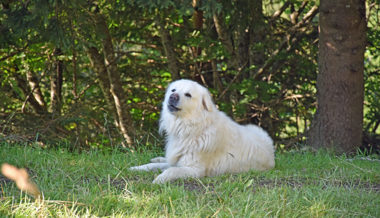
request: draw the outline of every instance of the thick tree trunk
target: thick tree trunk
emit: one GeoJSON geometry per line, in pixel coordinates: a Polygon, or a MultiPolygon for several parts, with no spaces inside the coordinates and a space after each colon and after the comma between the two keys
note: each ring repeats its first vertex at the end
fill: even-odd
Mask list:
{"type": "Polygon", "coordinates": [[[59,60],[58,56],[62,55],[62,53],[61,49],[57,48],[56,48],[53,54],[57,59],[54,67],[51,73],[50,78],[50,85],[51,109],[53,117],[58,116],[61,114],[62,99],[62,93],[63,73],[63,61],[59,60]]]}
{"type": "Polygon", "coordinates": [[[362,143],[363,113],[364,85],[363,86],[364,54],[366,39],[365,0],[338,0],[334,1],[326,0],[321,0],[320,5],[320,24],[319,47],[319,72],[317,82],[317,100],[318,106],[309,135],[309,139],[308,143],[315,148],[333,148],[337,153],[352,152],[362,143]]]}

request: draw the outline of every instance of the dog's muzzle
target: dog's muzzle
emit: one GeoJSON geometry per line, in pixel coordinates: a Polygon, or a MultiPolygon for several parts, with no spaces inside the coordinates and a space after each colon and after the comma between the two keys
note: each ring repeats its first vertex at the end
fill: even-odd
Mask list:
{"type": "Polygon", "coordinates": [[[172,112],[176,112],[180,110],[181,109],[177,107],[179,100],[180,97],[179,96],[177,93],[173,93],[169,96],[168,107],[169,111],[172,112]]]}

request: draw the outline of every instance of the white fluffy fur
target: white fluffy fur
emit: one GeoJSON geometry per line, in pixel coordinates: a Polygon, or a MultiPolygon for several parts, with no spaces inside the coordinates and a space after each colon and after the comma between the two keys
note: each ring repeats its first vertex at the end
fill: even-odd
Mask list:
{"type": "Polygon", "coordinates": [[[163,108],[161,114],[159,131],[166,134],[167,140],[165,157],[152,158],[151,163],[130,168],[132,170],[140,170],[144,171],[157,170],[164,170],[161,174],[154,179],[153,183],[162,183],[180,178],[192,177],[196,178],[219,175],[225,173],[233,173],[244,172],[252,169],[259,170],[267,170],[273,168],[275,164],[273,142],[269,135],[261,128],[255,125],[239,125],[216,108],[207,89],[193,81],[187,80],[179,80],[170,84],[166,92],[163,108]],[[177,107],[181,110],[174,112],[170,112],[168,108],[169,96],[174,92],[179,95],[179,101],[177,107]],[[191,97],[184,95],[189,93],[191,97]]]}

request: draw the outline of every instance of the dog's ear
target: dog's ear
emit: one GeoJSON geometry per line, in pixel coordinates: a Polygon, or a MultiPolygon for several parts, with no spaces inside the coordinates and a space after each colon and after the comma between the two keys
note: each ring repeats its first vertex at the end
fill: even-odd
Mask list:
{"type": "Polygon", "coordinates": [[[210,93],[207,91],[202,97],[202,105],[204,109],[210,112],[212,112],[215,108],[215,106],[212,100],[210,93]]]}

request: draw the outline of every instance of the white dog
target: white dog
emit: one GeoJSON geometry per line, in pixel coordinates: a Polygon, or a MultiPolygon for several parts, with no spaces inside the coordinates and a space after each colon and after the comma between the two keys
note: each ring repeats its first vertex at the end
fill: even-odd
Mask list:
{"type": "Polygon", "coordinates": [[[243,126],[238,124],[217,109],[212,100],[210,94],[206,88],[193,81],[187,80],[179,80],[170,84],[166,92],[160,119],[160,124],[159,129],[160,133],[166,133],[166,152],[165,157],[158,157],[151,160],[152,163],[147,164],[130,168],[132,170],[136,170],[147,171],[160,169],[164,171],[154,179],[153,183],[162,183],[180,178],[192,177],[196,178],[219,175],[225,173],[235,173],[248,171],[252,169],[259,170],[267,170],[273,168],[275,164],[273,142],[269,135],[261,128],[255,125],[247,125],[243,126]]]}

